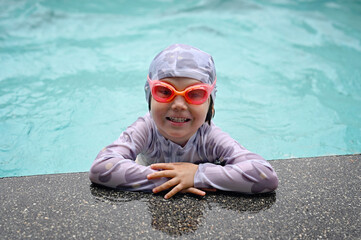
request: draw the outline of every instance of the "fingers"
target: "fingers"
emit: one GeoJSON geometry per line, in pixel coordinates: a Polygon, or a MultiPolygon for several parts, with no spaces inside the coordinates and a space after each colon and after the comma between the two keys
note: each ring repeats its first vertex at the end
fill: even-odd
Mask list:
{"type": "Polygon", "coordinates": [[[150,165],[151,169],[158,170],[173,170],[174,168],[173,164],[171,163],[158,163],[150,165]]]}
{"type": "Polygon", "coordinates": [[[149,180],[156,179],[164,177],[169,179],[167,182],[153,189],[153,192],[156,193],[169,189],[171,190],[165,195],[166,200],[175,195],[175,194],[179,192],[185,192],[195,194],[203,197],[206,193],[200,189],[194,188],[194,176],[199,166],[191,163],[186,163],[180,162],[178,163],[159,163],[153,164],[149,167],[154,170],[158,170],[148,175],[147,177],[149,180]]]}
{"type": "MultiPolygon", "coordinates": [[[[179,180],[173,178],[159,186],[153,189],[153,193],[157,193],[168,189],[176,185],[179,186],[180,185],[177,185],[179,182],[179,180]]],[[[179,191],[182,190],[181,188],[179,191]]],[[[173,196],[175,193],[172,195],[173,196]]]]}
{"type": "Polygon", "coordinates": [[[181,188],[180,185],[178,185],[175,187],[169,192],[165,195],[165,199],[168,199],[173,196],[177,193],[179,192],[186,193],[190,193],[201,196],[205,196],[206,194],[207,193],[199,189],[192,187],[185,189],[182,190],[182,186],[181,188]]]}
{"type": "Polygon", "coordinates": [[[172,164],[163,163],[159,163],[157,164],[153,164],[149,167],[152,169],[155,170],[164,170],[162,171],[154,172],[154,173],[147,175],[148,180],[153,179],[164,177],[173,178],[175,175],[175,173],[171,171],[167,171],[167,170],[171,170],[175,169],[170,165],[172,164]]]}
{"type": "Polygon", "coordinates": [[[171,198],[173,196],[179,192],[186,193],[190,193],[201,196],[205,196],[206,194],[206,192],[196,188],[192,187],[185,189],[184,190],[180,183],[179,185],[177,180],[172,179],[167,182],[153,189],[153,193],[157,193],[168,189],[172,187],[172,186],[176,186],[166,194],[164,198],[167,199],[171,198]]]}
{"type": "Polygon", "coordinates": [[[170,191],[166,194],[164,198],[167,199],[168,199],[173,196],[177,193],[181,191],[183,188],[179,185],[178,185],[175,187],[170,191]]]}
{"type": "Polygon", "coordinates": [[[160,171],[152,173],[148,175],[147,176],[148,180],[164,177],[171,178],[175,177],[175,173],[176,174],[174,171],[164,170],[165,171],[160,171]]]}
{"type": "Polygon", "coordinates": [[[206,194],[206,192],[196,188],[192,187],[191,187],[187,189],[185,189],[181,192],[188,193],[190,193],[201,196],[205,196],[206,194]]]}

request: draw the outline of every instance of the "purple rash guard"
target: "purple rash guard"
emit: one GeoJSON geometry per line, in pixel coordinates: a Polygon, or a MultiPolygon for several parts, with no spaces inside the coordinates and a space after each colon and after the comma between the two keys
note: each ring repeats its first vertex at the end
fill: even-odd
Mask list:
{"type": "Polygon", "coordinates": [[[184,147],[166,139],[160,134],[150,114],[148,113],[136,121],[123,132],[118,139],[99,153],[92,166],[89,174],[90,180],[94,183],[117,189],[132,191],[150,191],[170,179],[164,178],[148,180],[147,175],[156,171],[151,169],[149,165],[157,163],[190,162],[199,166],[194,178],[194,188],[215,188],[220,190],[247,193],[257,193],[270,192],[276,189],[278,185],[278,177],[269,163],[260,156],[247,150],[227,134],[213,124],[204,123],[190,139],[184,147]]]}

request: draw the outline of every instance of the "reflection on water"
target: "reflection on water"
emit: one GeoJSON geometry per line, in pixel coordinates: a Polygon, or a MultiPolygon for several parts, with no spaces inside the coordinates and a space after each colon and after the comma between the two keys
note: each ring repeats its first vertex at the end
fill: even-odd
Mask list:
{"type": "Polygon", "coordinates": [[[165,200],[162,194],[156,194],[137,192],[124,192],[111,189],[92,184],[90,187],[91,194],[95,197],[96,201],[107,203],[113,205],[121,205],[126,203],[137,202],[141,201],[146,203],[148,211],[151,217],[150,222],[153,229],[163,232],[171,236],[179,236],[193,233],[201,226],[208,211],[212,212],[213,207],[219,207],[222,209],[231,210],[239,214],[256,213],[270,208],[276,201],[276,193],[263,194],[250,196],[241,194],[225,192],[209,193],[204,197],[198,197],[191,195],[177,195],[169,200],[165,200]]]}

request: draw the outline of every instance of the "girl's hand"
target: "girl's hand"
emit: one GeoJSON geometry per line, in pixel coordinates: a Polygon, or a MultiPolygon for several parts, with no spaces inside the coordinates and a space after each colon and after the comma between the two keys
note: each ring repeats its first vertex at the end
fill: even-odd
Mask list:
{"type": "Polygon", "coordinates": [[[155,170],[162,170],[151,174],[150,173],[147,177],[149,180],[163,177],[170,178],[167,182],[153,189],[154,194],[173,187],[173,189],[166,194],[165,197],[167,199],[179,192],[187,193],[191,193],[202,196],[203,196],[207,193],[194,187],[194,177],[196,172],[199,166],[191,163],[181,162],[175,163],[164,163],[152,164],[150,167],[155,170]]]}

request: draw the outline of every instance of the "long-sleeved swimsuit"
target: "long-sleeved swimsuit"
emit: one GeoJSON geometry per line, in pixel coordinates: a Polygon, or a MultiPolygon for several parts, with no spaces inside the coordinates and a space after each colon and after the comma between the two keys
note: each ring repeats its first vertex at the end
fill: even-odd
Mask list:
{"type": "Polygon", "coordinates": [[[194,188],[214,188],[225,191],[231,191],[247,193],[254,193],[269,192],[275,190],[278,185],[278,177],[269,163],[260,156],[247,150],[219,128],[213,124],[204,123],[183,147],[165,138],[159,132],[151,116],[148,112],[145,116],[139,118],[121,134],[119,138],[100,152],[93,163],[89,175],[91,181],[108,187],[131,191],[149,191],[169,180],[168,178],[163,178],[148,180],[147,175],[159,170],[152,170],[149,165],[156,163],[190,162],[199,165],[194,178],[194,188]]]}

